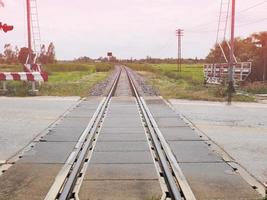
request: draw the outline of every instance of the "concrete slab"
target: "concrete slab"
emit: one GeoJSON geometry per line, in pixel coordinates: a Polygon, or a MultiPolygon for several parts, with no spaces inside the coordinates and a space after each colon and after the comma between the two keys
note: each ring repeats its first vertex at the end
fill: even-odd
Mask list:
{"type": "Polygon", "coordinates": [[[14,155],[28,144],[39,134],[47,128],[48,128],[50,124],[57,120],[66,110],[78,103],[79,97],[34,97],[20,98],[0,97],[0,128],[1,126],[0,135],[0,161],[9,159],[10,157],[14,155]]]}
{"type": "Polygon", "coordinates": [[[28,152],[25,153],[22,159],[17,162],[22,163],[36,163],[49,164],[53,163],[57,164],[57,163],[61,164],[65,163],[65,162],[70,154],[73,150],[75,146],[76,142],[40,142],[35,145],[33,149],[28,152]]]}
{"type": "Polygon", "coordinates": [[[70,112],[72,113],[70,113],[65,117],[78,118],[91,118],[94,114],[96,110],[96,108],[94,109],[86,110],[82,108],[77,108],[79,109],[75,109],[70,112]]]}
{"type": "Polygon", "coordinates": [[[183,127],[188,126],[185,123],[182,119],[178,119],[177,117],[175,118],[165,118],[155,117],[155,121],[157,122],[159,128],[160,127],[183,127]]]}
{"type": "Polygon", "coordinates": [[[142,122],[141,124],[141,119],[139,116],[138,118],[134,117],[120,118],[122,117],[113,117],[113,115],[110,115],[105,119],[103,127],[104,126],[105,128],[110,127],[121,127],[119,128],[126,127],[143,127],[142,122]]]}
{"type": "Polygon", "coordinates": [[[85,102],[94,102],[92,101],[99,102],[100,101],[105,97],[101,96],[89,96],[85,98],[85,102]]]}
{"type": "Polygon", "coordinates": [[[131,142],[126,142],[122,141],[116,142],[104,142],[98,141],[96,147],[94,151],[99,152],[118,152],[141,151],[149,151],[149,147],[148,146],[147,141],[141,142],[135,142],[137,141],[131,142]]]}
{"type": "Polygon", "coordinates": [[[178,162],[223,162],[223,160],[208,149],[208,147],[204,142],[200,141],[170,141],[169,144],[178,162]]]}
{"type": "Polygon", "coordinates": [[[219,145],[232,157],[255,177],[263,183],[267,182],[267,108],[267,104],[255,103],[235,103],[231,106],[226,105],[225,103],[215,102],[194,101],[178,100],[171,100],[172,104],[174,105],[178,112],[180,112],[190,120],[203,132],[219,145]]]}
{"type": "Polygon", "coordinates": [[[111,103],[109,109],[122,108],[138,108],[135,101],[111,101],[111,103]]]}
{"type": "Polygon", "coordinates": [[[149,105],[149,109],[151,113],[153,116],[154,117],[158,117],[165,118],[163,117],[170,118],[178,118],[179,116],[169,108],[164,106],[158,106],[154,108],[152,107],[154,106],[149,105]]]}
{"type": "Polygon", "coordinates": [[[113,114],[111,115],[116,114],[114,115],[118,114],[116,115],[120,114],[127,115],[138,114],[138,112],[137,107],[132,107],[125,109],[127,108],[120,107],[118,108],[116,108],[108,109],[107,114],[113,114]]]}
{"type": "Polygon", "coordinates": [[[90,162],[96,164],[152,164],[153,162],[150,152],[94,152],[94,153],[90,162]]]}
{"type": "Polygon", "coordinates": [[[158,104],[162,104],[163,102],[163,100],[158,96],[147,96],[143,98],[146,100],[147,104],[153,104],[157,105],[158,104]]]}
{"type": "Polygon", "coordinates": [[[53,183],[56,176],[62,167],[64,165],[56,164],[15,164],[6,172],[0,177],[0,200],[39,200],[44,199],[46,195],[53,183]]]}
{"type": "Polygon", "coordinates": [[[148,105],[151,112],[154,117],[177,117],[178,115],[174,112],[173,111],[160,97],[146,97],[144,98],[147,104],[148,105]]]}
{"type": "Polygon", "coordinates": [[[136,109],[135,111],[131,111],[127,112],[129,111],[125,111],[119,112],[115,111],[109,112],[111,111],[107,111],[107,115],[108,117],[111,116],[117,118],[127,118],[131,117],[140,118],[140,115],[137,111],[136,109]]]}
{"type": "Polygon", "coordinates": [[[84,180],[131,180],[129,179],[136,180],[158,180],[158,176],[156,172],[154,164],[93,164],[88,167],[84,180]]]}
{"type": "Polygon", "coordinates": [[[135,97],[131,96],[127,97],[121,97],[113,96],[111,100],[111,103],[115,105],[123,103],[122,104],[126,103],[124,104],[131,103],[135,103],[136,101],[135,102],[135,97]]]}
{"type": "Polygon", "coordinates": [[[144,128],[142,127],[103,127],[101,130],[101,135],[108,134],[143,134],[144,132],[144,128]]]}
{"type": "Polygon", "coordinates": [[[177,141],[192,140],[196,141],[199,140],[203,140],[189,127],[170,127],[166,128],[160,128],[160,130],[162,133],[164,137],[167,141],[177,141]]]}
{"type": "Polygon", "coordinates": [[[81,135],[85,129],[84,127],[77,127],[73,128],[56,128],[51,130],[47,135],[42,138],[42,141],[55,142],[73,142],[78,141],[81,135]]]}
{"type": "Polygon", "coordinates": [[[106,134],[102,135],[100,132],[100,135],[98,139],[98,141],[103,141],[101,142],[106,141],[104,142],[113,141],[125,141],[123,142],[128,141],[147,141],[146,135],[145,134],[143,130],[143,134],[125,134],[127,133],[121,134],[106,134]]]}
{"type": "Polygon", "coordinates": [[[239,199],[246,200],[259,200],[263,198],[254,190],[238,175],[225,163],[180,163],[182,170],[186,177],[193,192],[198,200],[212,200],[216,199],[235,200],[241,200],[239,199]]]}
{"type": "Polygon", "coordinates": [[[156,199],[160,199],[162,195],[162,192],[160,187],[158,181],[144,180],[105,180],[101,181],[84,181],[84,182],[79,193],[79,198],[82,200],[94,199],[95,200],[137,200],[156,199]]]}
{"type": "Polygon", "coordinates": [[[62,119],[63,120],[58,123],[56,127],[63,128],[69,128],[82,127],[86,128],[90,121],[90,118],[74,118],[66,117],[62,119]]]}

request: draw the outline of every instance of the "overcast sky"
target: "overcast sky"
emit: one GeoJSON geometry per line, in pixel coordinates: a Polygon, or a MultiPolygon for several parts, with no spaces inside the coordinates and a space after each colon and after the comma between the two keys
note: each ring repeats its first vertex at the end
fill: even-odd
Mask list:
{"type": "MultiPolygon", "coordinates": [[[[186,34],[183,38],[183,57],[205,57],[215,42],[218,17],[220,5],[220,0],[71,0],[37,0],[39,9],[39,15],[42,39],[44,43],[54,42],[56,49],[56,54],[58,59],[72,59],[81,56],[88,56],[94,58],[106,55],[107,51],[111,51],[119,58],[142,58],[147,56],[158,57],[177,57],[175,28],[183,28],[186,34]]],[[[267,1],[259,0],[237,0],[237,35],[244,37],[254,32],[263,31],[267,31],[267,1]],[[255,8],[246,9],[253,6],[255,8]]],[[[5,4],[5,8],[0,8],[0,21],[16,26],[14,31],[9,33],[0,32],[0,53],[5,43],[12,43],[21,47],[26,45],[26,38],[25,5],[26,0],[2,0],[5,4]]]]}

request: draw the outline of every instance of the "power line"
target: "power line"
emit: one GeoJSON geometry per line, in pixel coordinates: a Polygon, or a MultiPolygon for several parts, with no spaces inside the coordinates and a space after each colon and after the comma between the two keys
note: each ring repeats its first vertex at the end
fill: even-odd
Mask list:
{"type": "Polygon", "coordinates": [[[267,18],[262,18],[264,19],[261,19],[251,22],[239,25],[239,27],[243,27],[249,25],[259,23],[263,21],[266,21],[267,19],[267,18]]]}
{"type": "MultiPolygon", "coordinates": [[[[202,28],[198,29],[195,28],[201,27],[206,28],[206,26],[209,26],[207,25],[218,23],[218,21],[211,21],[206,23],[205,23],[194,26],[194,28],[192,29],[188,29],[186,30],[190,32],[195,31],[201,31],[202,29],[202,28]]],[[[265,1],[262,1],[258,3],[244,9],[237,11],[236,15],[237,14],[241,14],[239,13],[245,12],[252,9],[264,4],[267,3],[267,0],[263,0],[265,1]]],[[[213,31],[204,31],[207,32],[215,32],[213,31]]]]}
{"type": "MultiPolygon", "coordinates": [[[[238,27],[242,27],[247,26],[253,24],[259,23],[267,20],[267,18],[264,18],[257,20],[246,23],[239,23],[235,25],[238,27]]],[[[190,35],[190,33],[192,34],[207,33],[214,33],[218,31],[214,29],[215,30],[211,30],[195,31],[187,31],[190,35]]]]}
{"type": "Polygon", "coordinates": [[[267,0],[263,1],[259,3],[255,4],[254,5],[239,11],[237,13],[245,12],[259,6],[263,4],[267,3],[267,0]]]}

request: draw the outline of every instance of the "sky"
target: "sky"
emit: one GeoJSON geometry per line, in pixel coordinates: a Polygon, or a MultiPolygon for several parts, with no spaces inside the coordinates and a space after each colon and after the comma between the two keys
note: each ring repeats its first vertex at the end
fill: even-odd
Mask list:
{"type": "MultiPolygon", "coordinates": [[[[92,58],[104,57],[109,50],[118,58],[122,59],[133,58],[144,58],[148,56],[161,58],[172,57],[177,57],[177,39],[174,31],[178,28],[184,29],[184,35],[182,39],[182,56],[185,58],[204,58],[216,42],[216,32],[218,24],[219,11],[220,7],[220,0],[71,0],[37,0],[39,13],[39,19],[42,42],[46,44],[53,42],[56,48],[56,58],[62,60],[68,60],[82,56],[88,56],[92,58]]],[[[236,36],[245,37],[255,32],[267,31],[267,0],[236,0],[236,36]]],[[[14,31],[7,33],[0,32],[0,52],[3,51],[4,44],[11,43],[20,47],[26,46],[26,0],[2,0],[5,4],[5,8],[0,8],[0,22],[14,25],[14,31]]]]}

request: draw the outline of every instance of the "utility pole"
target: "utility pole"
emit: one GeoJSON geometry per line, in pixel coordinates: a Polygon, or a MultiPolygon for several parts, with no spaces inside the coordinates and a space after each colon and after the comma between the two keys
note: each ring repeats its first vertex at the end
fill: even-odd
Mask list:
{"type": "Polygon", "coordinates": [[[235,63],[234,54],[234,48],[235,30],[235,0],[232,0],[232,6],[231,23],[231,31],[230,52],[230,59],[229,64],[228,77],[229,81],[228,86],[228,104],[231,104],[232,100],[232,96],[235,91],[234,84],[234,67],[235,63]]]}
{"type": "Polygon", "coordinates": [[[182,60],[182,55],[181,42],[181,38],[183,35],[183,31],[185,30],[179,29],[176,30],[177,42],[178,53],[177,62],[177,72],[181,72],[182,60]]]}
{"type": "Polygon", "coordinates": [[[32,45],[31,30],[31,4],[30,0],[26,0],[27,2],[26,1],[27,9],[27,24],[28,40],[28,52],[29,56],[28,54],[29,58],[28,56],[28,63],[26,64],[32,64],[32,45]]]}

